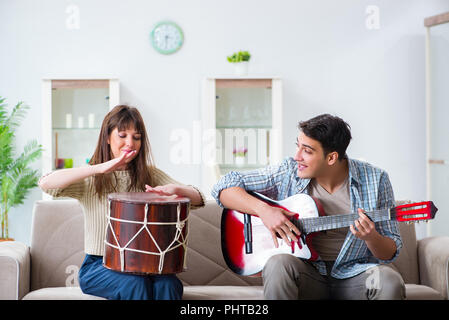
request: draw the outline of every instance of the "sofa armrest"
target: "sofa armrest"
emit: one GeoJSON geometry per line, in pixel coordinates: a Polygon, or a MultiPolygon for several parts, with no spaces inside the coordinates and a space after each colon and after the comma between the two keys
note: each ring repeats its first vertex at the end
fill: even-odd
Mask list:
{"type": "Polygon", "coordinates": [[[29,247],[22,243],[17,241],[6,241],[0,243],[0,300],[19,300],[30,291],[30,254],[29,247]]]}
{"type": "Polygon", "coordinates": [[[434,237],[428,237],[417,241],[418,245],[418,260],[419,266],[420,282],[422,285],[426,285],[436,290],[446,299],[448,299],[449,273],[449,237],[445,236],[436,236],[434,237]]]}

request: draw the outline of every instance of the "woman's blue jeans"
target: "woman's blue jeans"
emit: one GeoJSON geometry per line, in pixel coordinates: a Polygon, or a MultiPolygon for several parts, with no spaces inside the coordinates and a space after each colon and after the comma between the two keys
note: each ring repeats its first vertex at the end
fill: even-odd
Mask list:
{"type": "Polygon", "coordinates": [[[183,292],[183,286],[180,280],[174,275],[137,275],[118,272],[105,268],[102,263],[104,257],[100,256],[90,255],[86,254],[85,258],[79,271],[79,281],[81,289],[84,293],[102,297],[113,300],[181,300],[183,292]]]}

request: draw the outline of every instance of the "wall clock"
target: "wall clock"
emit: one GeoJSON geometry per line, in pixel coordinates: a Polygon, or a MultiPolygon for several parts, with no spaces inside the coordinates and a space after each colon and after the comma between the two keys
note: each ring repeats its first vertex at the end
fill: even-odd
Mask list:
{"type": "Polygon", "coordinates": [[[184,39],[183,33],[180,27],[176,23],[168,21],[163,21],[156,24],[151,32],[150,36],[151,42],[153,46],[159,53],[164,54],[170,54],[174,53],[180,49],[183,43],[184,39]]]}

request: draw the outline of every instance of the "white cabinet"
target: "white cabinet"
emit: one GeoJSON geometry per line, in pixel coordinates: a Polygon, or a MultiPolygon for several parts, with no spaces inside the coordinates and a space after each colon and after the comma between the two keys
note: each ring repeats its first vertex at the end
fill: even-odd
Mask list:
{"type": "Polygon", "coordinates": [[[202,106],[203,149],[202,160],[202,187],[206,195],[210,195],[210,190],[219,178],[230,171],[242,171],[255,169],[280,162],[282,155],[282,84],[281,79],[273,77],[255,77],[243,78],[216,77],[204,79],[203,85],[202,106]]]}
{"type": "Polygon", "coordinates": [[[95,149],[103,118],[113,107],[119,104],[119,83],[117,79],[43,79],[42,84],[42,92],[43,124],[42,129],[43,143],[42,173],[44,174],[57,169],[83,166],[87,164],[95,149]]]}

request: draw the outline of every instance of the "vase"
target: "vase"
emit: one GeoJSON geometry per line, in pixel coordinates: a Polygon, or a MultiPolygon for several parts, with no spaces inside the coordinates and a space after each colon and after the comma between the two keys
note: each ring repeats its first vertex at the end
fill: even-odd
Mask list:
{"type": "Polygon", "coordinates": [[[248,61],[244,61],[242,62],[235,62],[234,65],[234,71],[236,75],[240,76],[244,76],[248,74],[248,61]]]}
{"type": "Polygon", "coordinates": [[[239,167],[244,165],[245,163],[245,157],[237,156],[235,158],[235,162],[236,166],[240,166],[239,167]]]}
{"type": "Polygon", "coordinates": [[[13,241],[15,240],[12,238],[0,238],[0,242],[13,241]]]}

